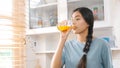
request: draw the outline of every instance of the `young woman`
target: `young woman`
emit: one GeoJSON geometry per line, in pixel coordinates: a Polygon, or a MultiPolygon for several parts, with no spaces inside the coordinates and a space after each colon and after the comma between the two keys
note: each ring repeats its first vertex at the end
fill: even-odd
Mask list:
{"type": "MultiPolygon", "coordinates": [[[[72,18],[73,26],[74,26],[73,28],[68,30],[69,31],[65,31],[60,33],[60,38],[59,42],[58,47],[55,54],[54,54],[51,64],[51,68],[59,68],[63,67],[64,64],[65,66],[65,68],[113,68],[112,63],[111,52],[109,46],[104,40],[94,37],[93,36],[93,31],[94,19],[93,14],[91,10],[85,7],[81,7],[79,8],[78,8],[73,11],[72,18]],[[72,30],[75,35],[76,33],[76,39],[66,41],[70,31],[72,30]]],[[[67,21],[61,21],[64,23],[67,21]]]]}

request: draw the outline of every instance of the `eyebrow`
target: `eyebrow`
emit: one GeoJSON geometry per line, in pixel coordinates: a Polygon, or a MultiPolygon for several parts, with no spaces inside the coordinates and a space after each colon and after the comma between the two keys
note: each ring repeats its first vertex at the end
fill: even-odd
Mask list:
{"type": "Polygon", "coordinates": [[[78,16],[74,16],[77,17],[82,17],[80,15],[76,15],[78,16]]]}

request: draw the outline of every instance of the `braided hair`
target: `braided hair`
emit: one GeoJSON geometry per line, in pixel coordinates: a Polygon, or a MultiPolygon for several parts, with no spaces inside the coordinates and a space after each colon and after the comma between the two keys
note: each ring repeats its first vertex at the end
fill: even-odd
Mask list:
{"type": "Polygon", "coordinates": [[[79,11],[80,12],[84,19],[87,23],[89,25],[88,30],[88,34],[86,38],[85,48],[84,46],[83,50],[84,54],[79,62],[78,66],[76,67],[79,68],[86,68],[87,60],[87,54],[89,50],[92,40],[93,28],[94,22],[94,18],[93,14],[91,10],[85,7],[82,7],[75,9],[73,12],[79,11]]]}

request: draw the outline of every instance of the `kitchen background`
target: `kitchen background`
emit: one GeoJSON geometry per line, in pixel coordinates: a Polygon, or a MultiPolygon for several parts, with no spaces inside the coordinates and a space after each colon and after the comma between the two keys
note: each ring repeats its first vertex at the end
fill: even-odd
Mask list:
{"type": "MultiPolygon", "coordinates": [[[[30,68],[38,67],[45,68],[50,68],[50,66],[51,60],[57,46],[57,45],[59,38],[59,32],[56,27],[55,25],[60,21],[63,20],[69,20],[71,16],[72,10],[77,7],[84,6],[88,7],[93,11],[95,20],[94,35],[98,37],[102,38],[109,42],[109,43],[111,47],[113,62],[114,68],[120,68],[119,63],[120,65],[120,35],[119,37],[120,31],[120,26],[119,22],[120,22],[119,18],[120,12],[119,14],[120,8],[120,1],[118,0],[41,0],[37,2],[33,0],[30,0],[29,2],[30,10],[29,19],[29,24],[27,35],[27,67],[30,68]]],[[[73,36],[72,32],[69,38],[70,39],[74,38],[74,34],[73,36]]]]}
{"type": "MultiPolygon", "coordinates": [[[[50,68],[50,66],[51,60],[57,46],[57,45],[59,38],[59,32],[56,27],[57,23],[61,21],[62,20],[69,20],[71,16],[72,10],[77,7],[84,6],[88,7],[93,11],[95,20],[94,32],[94,36],[99,37],[107,41],[110,45],[112,53],[113,64],[114,68],[120,68],[120,20],[120,6],[120,0],[19,0],[21,1],[13,0],[3,0],[5,1],[0,0],[0,32],[1,30],[0,37],[0,68],[50,68]],[[11,8],[11,11],[9,11],[9,8],[11,8]],[[7,5],[5,4],[7,1],[7,5]],[[3,10],[3,6],[5,7],[3,10]]],[[[74,34],[70,33],[69,39],[75,38],[74,34]]]]}

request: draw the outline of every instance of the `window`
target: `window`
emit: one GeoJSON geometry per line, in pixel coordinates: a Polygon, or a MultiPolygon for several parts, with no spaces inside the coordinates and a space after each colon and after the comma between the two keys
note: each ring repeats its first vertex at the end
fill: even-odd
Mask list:
{"type": "Polygon", "coordinates": [[[0,15],[5,15],[9,16],[7,15],[11,16],[12,14],[12,2],[13,4],[12,0],[0,0],[0,15]],[[2,8],[3,8],[3,9],[2,10],[2,8]]]}
{"type": "Polygon", "coordinates": [[[6,49],[2,48],[4,49],[0,49],[0,68],[12,68],[12,64],[13,66],[12,62],[12,58],[11,57],[13,56],[12,51],[11,49],[6,49]],[[6,64],[7,62],[7,66],[6,64]]]}
{"type": "Polygon", "coordinates": [[[25,0],[0,0],[0,68],[25,68],[25,39],[24,41],[25,37],[26,22],[25,20],[26,16],[25,18],[25,0]]]}

